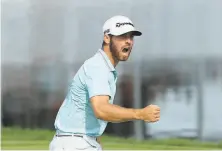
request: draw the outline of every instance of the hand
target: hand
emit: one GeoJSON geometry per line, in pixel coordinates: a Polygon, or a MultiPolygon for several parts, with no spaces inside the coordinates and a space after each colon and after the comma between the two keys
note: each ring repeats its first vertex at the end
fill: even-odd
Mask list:
{"type": "Polygon", "coordinates": [[[146,122],[155,122],[159,121],[160,117],[160,108],[158,106],[154,105],[150,105],[146,107],[141,110],[140,114],[141,120],[144,120],[146,122]]]}

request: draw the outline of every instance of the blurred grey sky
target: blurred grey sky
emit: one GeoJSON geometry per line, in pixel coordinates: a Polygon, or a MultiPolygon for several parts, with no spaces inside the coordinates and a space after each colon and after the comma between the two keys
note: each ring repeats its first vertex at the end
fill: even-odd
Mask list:
{"type": "Polygon", "coordinates": [[[58,60],[62,60],[66,62],[82,61],[94,54],[101,45],[102,37],[102,27],[105,20],[114,15],[120,14],[128,16],[133,20],[137,28],[143,31],[143,36],[136,38],[135,46],[130,61],[136,58],[150,59],[162,57],[169,58],[179,58],[189,56],[195,57],[216,56],[214,57],[222,56],[222,0],[216,0],[139,0],[135,1],[131,0],[122,0],[110,1],[94,0],[93,2],[89,0],[15,0],[11,1],[3,0],[2,3],[2,64],[18,62],[25,64],[40,60],[44,62],[52,63],[58,60]]]}

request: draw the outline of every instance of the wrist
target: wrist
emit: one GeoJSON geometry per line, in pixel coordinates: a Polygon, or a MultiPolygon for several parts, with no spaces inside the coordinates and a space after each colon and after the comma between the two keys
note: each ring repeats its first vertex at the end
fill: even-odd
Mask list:
{"type": "Polygon", "coordinates": [[[137,120],[142,120],[141,114],[142,110],[140,109],[134,109],[134,119],[137,120]]]}

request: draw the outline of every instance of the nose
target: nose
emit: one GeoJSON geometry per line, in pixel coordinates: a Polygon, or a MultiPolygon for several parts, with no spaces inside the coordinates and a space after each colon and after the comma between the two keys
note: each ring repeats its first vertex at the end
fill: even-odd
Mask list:
{"type": "Polygon", "coordinates": [[[131,45],[133,42],[133,38],[129,36],[129,37],[126,38],[126,43],[131,45]]]}

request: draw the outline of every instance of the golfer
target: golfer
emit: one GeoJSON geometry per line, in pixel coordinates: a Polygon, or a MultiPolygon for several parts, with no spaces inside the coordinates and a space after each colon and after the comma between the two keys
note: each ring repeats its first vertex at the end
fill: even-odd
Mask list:
{"type": "Polygon", "coordinates": [[[118,76],[117,72],[115,68],[120,61],[125,61],[129,58],[134,42],[134,36],[142,36],[141,32],[135,29],[135,26],[129,18],[124,16],[114,16],[106,21],[103,26],[103,32],[104,34],[102,47],[90,58],[84,62],[72,80],[67,95],[62,104],[59,110],[54,123],[56,133],[50,143],[50,150],[102,150],[102,148],[98,137],[102,135],[106,127],[108,122],[122,122],[136,120],[142,120],[146,122],[157,122],[160,118],[160,109],[158,106],[152,105],[139,109],[128,108],[124,108],[113,104],[114,98],[116,91],[116,84],[118,76]]]}

